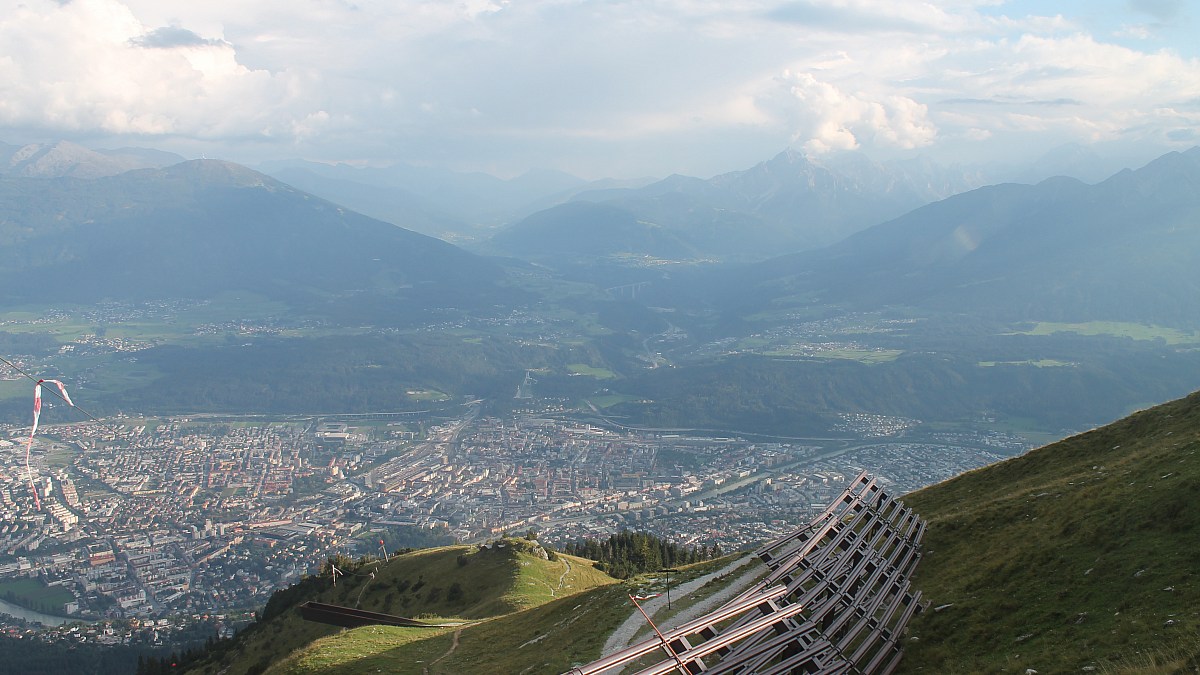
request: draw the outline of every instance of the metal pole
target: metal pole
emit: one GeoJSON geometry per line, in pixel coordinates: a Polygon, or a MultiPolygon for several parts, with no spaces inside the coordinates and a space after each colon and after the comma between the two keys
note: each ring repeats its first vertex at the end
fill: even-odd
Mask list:
{"type": "Polygon", "coordinates": [[[670,581],[670,573],[679,571],[671,568],[665,568],[659,571],[666,573],[666,593],[668,605],[666,606],[669,611],[671,608],[670,581]]]}

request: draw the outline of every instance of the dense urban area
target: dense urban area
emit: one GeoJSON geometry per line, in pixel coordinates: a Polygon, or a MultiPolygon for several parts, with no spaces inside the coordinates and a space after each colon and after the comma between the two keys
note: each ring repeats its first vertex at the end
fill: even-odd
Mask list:
{"type": "Polygon", "coordinates": [[[862,414],[843,416],[842,438],[761,441],[602,427],[530,401],[526,413],[503,419],[482,415],[483,401],[472,401],[452,417],[405,413],[309,418],[202,416],[151,418],[124,417],[42,426],[32,447],[30,478],[24,463],[29,427],[0,426],[0,595],[5,613],[57,627],[41,629],[69,640],[128,642],[214,620],[226,631],[264,602],[271,592],[315,572],[331,554],[380,555],[409,541],[480,541],[507,532],[536,530],[542,542],[555,544],[637,528],[689,546],[747,547],[805,521],[843,488],[846,479],[865,467],[901,493],[1028,449],[1021,439],[993,432],[931,433],[916,420],[862,414]],[[102,622],[99,628],[70,629],[74,620],[102,622]]]}

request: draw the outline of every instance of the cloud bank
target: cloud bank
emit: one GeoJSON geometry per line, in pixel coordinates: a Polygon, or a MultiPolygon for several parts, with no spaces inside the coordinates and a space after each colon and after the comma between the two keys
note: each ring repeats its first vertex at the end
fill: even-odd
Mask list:
{"type": "Polygon", "coordinates": [[[1069,142],[1139,143],[1164,149],[1194,142],[1200,114],[1200,63],[1188,41],[1171,36],[1194,34],[1188,7],[1175,0],[1133,0],[1101,18],[1046,13],[1040,6],[982,0],[907,0],[590,2],[582,0],[361,1],[317,0],[187,3],[170,0],[0,0],[0,141],[13,132],[155,144],[247,161],[292,156],[331,160],[426,162],[512,174],[539,165],[595,176],[659,174],[675,171],[705,175],[748,165],[790,145],[815,154],[848,149],[982,159],[1069,142]]]}

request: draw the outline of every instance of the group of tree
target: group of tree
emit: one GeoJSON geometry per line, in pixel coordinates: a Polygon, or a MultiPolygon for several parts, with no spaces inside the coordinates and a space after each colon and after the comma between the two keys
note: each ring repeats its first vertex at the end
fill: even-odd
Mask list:
{"type": "Polygon", "coordinates": [[[61,613],[63,609],[61,605],[52,605],[34,600],[24,595],[18,595],[11,590],[3,592],[3,599],[7,602],[11,604],[38,612],[49,614],[54,614],[61,613]]]}
{"type": "Polygon", "coordinates": [[[3,635],[0,639],[0,673],[70,673],[74,675],[127,675],[134,672],[140,672],[141,664],[153,661],[157,663],[170,651],[171,647],[155,647],[147,644],[125,645],[74,644],[66,640],[55,640],[48,642],[29,636],[18,638],[3,635]]]}
{"type": "Polygon", "coordinates": [[[589,538],[567,544],[563,549],[564,553],[598,561],[601,569],[611,576],[622,579],[638,574],[719,558],[723,553],[718,544],[689,547],[669,542],[651,534],[624,530],[603,541],[589,538]]]}
{"type": "Polygon", "coordinates": [[[208,651],[212,650],[215,644],[215,640],[211,636],[202,649],[194,649],[190,647],[180,652],[172,651],[168,656],[158,657],[151,656],[147,657],[139,656],[137,666],[136,675],[165,675],[169,673],[175,673],[182,672],[186,666],[197,660],[208,651]]]}

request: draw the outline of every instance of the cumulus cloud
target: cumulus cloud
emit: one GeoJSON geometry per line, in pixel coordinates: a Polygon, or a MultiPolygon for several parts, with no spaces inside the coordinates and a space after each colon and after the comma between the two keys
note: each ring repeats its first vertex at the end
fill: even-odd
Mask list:
{"type": "Polygon", "coordinates": [[[85,131],[149,136],[179,134],[201,137],[251,136],[287,126],[289,119],[279,106],[291,98],[289,76],[246,68],[238,62],[232,46],[219,38],[206,38],[181,26],[149,29],[126,6],[114,0],[75,0],[66,4],[47,0],[28,0],[7,10],[0,19],[0,44],[4,45],[0,66],[0,124],[15,127],[42,127],[61,132],[85,131]]]}
{"type": "Polygon", "coordinates": [[[875,98],[861,92],[847,93],[831,83],[819,80],[811,74],[786,71],[777,80],[785,95],[776,97],[767,105],[774,105],[792,129],[792,141],[814,155],[836,150],[860,149],[863,145],[911,149],[930,144],[937,135],[936,127],[927,119],[927,107],[903,96],[891,95],[875,98]]]}
{"type": "MultiPolygon", "coordinates": [[[[1075,17],[1051,13],[1018,15],[996,0],[740,0],[657,0],[653,2],[369,0],[214,0],[191,4],[176,0],[0,0],[0,140],[5,128],[40,129],[44,137],[65,133],[189,140],[212,156],[285,155],[326,159],[403,160],[520,172],[535,164],[580,170],[591,175],[681,172],[709,174],[749,165],[793,142],[815,153],[847,149],[936,152],[954,146],[982,154],[1018,145],[1131,137],[1178,146],[1200,93],[1200,62],[1168,49],[1152,51],[1108,42],[1120,27],[1185,20],[1183,5],[1174,0],[1129,0],[1101,36],[1075,17]]],[[[1156,48],[1169,38],[1156,31],[1156,48]]]]}

